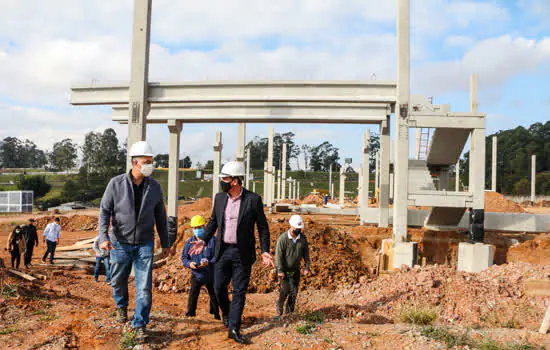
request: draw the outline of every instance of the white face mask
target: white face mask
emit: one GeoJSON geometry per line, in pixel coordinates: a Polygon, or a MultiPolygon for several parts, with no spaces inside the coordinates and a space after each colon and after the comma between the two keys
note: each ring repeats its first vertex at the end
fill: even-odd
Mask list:
{"type": "Polygon", "coordinates": [[[147,177],[151,176],[154,170],[153,164],[141,164],[140,172],[146,177],[147,177]]]}

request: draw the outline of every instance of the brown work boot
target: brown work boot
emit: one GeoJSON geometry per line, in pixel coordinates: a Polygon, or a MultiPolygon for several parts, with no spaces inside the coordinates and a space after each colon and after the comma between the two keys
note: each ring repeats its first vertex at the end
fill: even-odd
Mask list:
{"type": "Polygon", "coordinates": [[[147,338],[145,330],[145,326],[141,327],[137,327],[134,329],[135,335],[135,339],[138,345],[139,344],[144,344],[147,338]]]}
{"type": "Polygon", "coordinates": [[[117,313],[116,318],[117,322],[122,323],[126,323],[128,320],[127,308],[123,307],[124,308],[117,308],[117,313]]]}

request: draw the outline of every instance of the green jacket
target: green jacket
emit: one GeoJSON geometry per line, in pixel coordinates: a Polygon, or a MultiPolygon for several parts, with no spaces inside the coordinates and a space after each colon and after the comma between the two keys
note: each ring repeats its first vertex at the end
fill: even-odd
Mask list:
{"type": "Polygon", "coordinates": [[[305,269],[309,270],[310,266],[310,262],[308,242],[302,231],[299,238],[294,244],[293,240],[288,237],[288,231],[286,231],[280,235],[277,242],[275,256],[275,261],[278,273],[280,273],[296,271],[300,269],[301,260],[304,259],[305,265],[305,269]]]}

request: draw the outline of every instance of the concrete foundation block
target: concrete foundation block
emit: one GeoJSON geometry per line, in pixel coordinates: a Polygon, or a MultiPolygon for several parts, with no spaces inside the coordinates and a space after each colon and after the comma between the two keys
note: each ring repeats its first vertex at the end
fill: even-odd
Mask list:
{"type": "Polygon", "coordinates": [[[393,254],[392,265],[393,269],[398,268],[402,265],[405,265],[409,267],[413,267],[416,263],[417,259],[417,242],[399,242],[394,245],[393,254]]]}
{"type": "Polygon", "coordinates": [[[493,246],[481,243],[465,243],[459,243],[458,252],[458,263],[457,267],[458,271],[473,272],[479,272],[484,270],[493,265],[493,246]]]}

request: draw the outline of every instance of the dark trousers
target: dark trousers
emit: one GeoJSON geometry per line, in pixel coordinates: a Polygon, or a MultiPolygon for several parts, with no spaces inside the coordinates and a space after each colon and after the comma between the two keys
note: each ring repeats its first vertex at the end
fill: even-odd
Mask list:
{"type": "Polygon", "coordinates": [[[30,264],[31,264],[34,247],[34,243],[32,244],[27,244],[26,246],[26,250],[24,256],[24,265],[26,266],[30,264]]]}
{"type": "Polygon", "coordinates": [[[188,301],[188,315],[193,316],[196,314],[197,303],[200,292],[203,285],[206,286],[210,299],[210,306],[209,313],[213,315],[219,315],[219,308],[214,289],[213,283],[202,283],[195,278],[195,276],[191,276],[191,287],[189,292],[188,301]]]}
{"type": "Polygon", "coordinates": [[[286,314],[293,313],[295,308],[296,301],[299,288],[300,278],[300,271],[295,271],[293,272],[285,272],[285,277],[281,279],[281,287],[279,293],[279,298],[277,304],[277,312],[280,317],[283,313],[283,308],[286,300],[286,307],[285,312],[286,314]]]}
{"type": "Polygon", "coordinates": [[[50,262],[53,263],[55,251],[57,243],[56,242],[52,242],[46,239],[47,249],[43,257],[43,260],[46,260],[48,254],[52,254],[50,256],[50,262]]]}
{"type": "Polygon", "coordinates": [[[246,293],[250,279],[251,270],[251,266],[242,264],[239,252],[237,247],[232,245],[224,245],[220,259],[216,262],[215,269],[215,278],[214,287],[219,305],[222,311],[223,317],[228,317],[230,330],[240,330],[241,324],[241,319],[245,304],[246,293]],[[231,281],[233,290],[231,303],[230,304],[227,287],[231,281]]]}
{"type": "Polygon", "coordinates": [[[18,269],[20,265],[20,259],[21,255],[18,247],[17,249],[10,252],[11,254],[11,264],[12,268],[18,269]]]}

